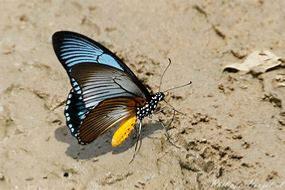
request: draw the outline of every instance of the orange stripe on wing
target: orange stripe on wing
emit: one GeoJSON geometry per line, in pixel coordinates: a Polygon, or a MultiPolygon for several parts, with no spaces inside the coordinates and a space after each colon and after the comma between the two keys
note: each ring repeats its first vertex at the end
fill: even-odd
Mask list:
{"type": "Polygon", "coordinates": [[[130,134],[134,128],[136,124],[137,120],[136,116],[132,116],[122,122],[120,126],[116,131],[113,136],[112,141],[112,146],[115,147],[116,147],[123,143],[130,134]]]}

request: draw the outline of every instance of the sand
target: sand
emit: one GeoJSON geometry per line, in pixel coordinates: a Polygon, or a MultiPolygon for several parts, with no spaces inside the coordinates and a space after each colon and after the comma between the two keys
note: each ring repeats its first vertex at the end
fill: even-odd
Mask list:
{"type": "Polygon", "coordinates": [[[0,8],[0,181],[0,189],[168,189],[212,189],[216,190],[253,189],[285,189],[285,146],[284,87],[276,86],[274,82],[284,81],[284,67],[279,67],[259,75],[227,72],[223,72],[223,67],[228,64],[243,61],[247,55],[256,50],[269,50],[280,57],[285,57],[285,1],[242,0],[228,1],[144,1],[44,0],[2,0],[0,8]],[[132,137],[120,148],[112,148],[110,144],[112,130],[87,146],[78,145],[76,139],[71,136],[65,124],[65,119],[63,114],[64,102],[71,87],[65,72],[55,55],[51,43],[51,35],[58,30],[69,30],[78,32],[90,37],[101,43],[119,55],[141,80],[155,92],[158,91],[160,75],[168,63],[168,58],[172,59],[172,64],[165,76],[162,87],[163,90],[192,80],[192,85],[172,92],[165,99],[186,115],[177,114],[168,131],[175,146],[168,142],[159,120],[167,125],[172,119],[171,108],[165,108],[163,112],[143,122],[143,143],[140,151],[133,163],[128,164],[133,154],[135,141],[132,137]]]}

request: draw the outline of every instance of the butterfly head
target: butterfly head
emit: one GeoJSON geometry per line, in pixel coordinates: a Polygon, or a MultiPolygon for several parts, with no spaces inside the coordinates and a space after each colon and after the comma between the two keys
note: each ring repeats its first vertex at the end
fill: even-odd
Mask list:
{"type": "Polygon", "coordinates": [[[153,96],[153,100],[154,99],[158,101],[160,101],[164,100],[165,94],[162,92],[158,92],[154,94],[156,95],[153,96]]]}

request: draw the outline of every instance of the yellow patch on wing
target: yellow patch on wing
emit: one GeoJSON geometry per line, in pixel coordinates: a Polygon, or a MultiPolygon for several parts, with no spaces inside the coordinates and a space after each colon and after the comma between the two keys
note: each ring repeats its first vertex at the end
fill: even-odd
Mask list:
{"type": "Polygon", "coordinates": [[[124,121],[120,126],[115,132],[112,139],[112,146],[115,147],[116,147],[123,143],[130,134],[131,132],[134,128],[136,124],[136,120],[137,120],[136,116],[133,116],[124,121]]]}

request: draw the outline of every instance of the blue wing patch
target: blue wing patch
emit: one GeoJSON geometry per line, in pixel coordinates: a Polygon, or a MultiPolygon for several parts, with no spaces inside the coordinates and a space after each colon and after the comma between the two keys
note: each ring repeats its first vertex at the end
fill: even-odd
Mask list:
{"type": "Polygon", "coordinates": [[[53,35],[53,44],[57,57],[68,72],[69,73],[73,66],[82,63],[94,63],[106,65],[116,68],[123,71],[126,69],[121,65],[123,64],[112,55],[111,56],[109,51],[96,42],[86,37],[76,33],[70,32],[58,32],[53,35]]]}

